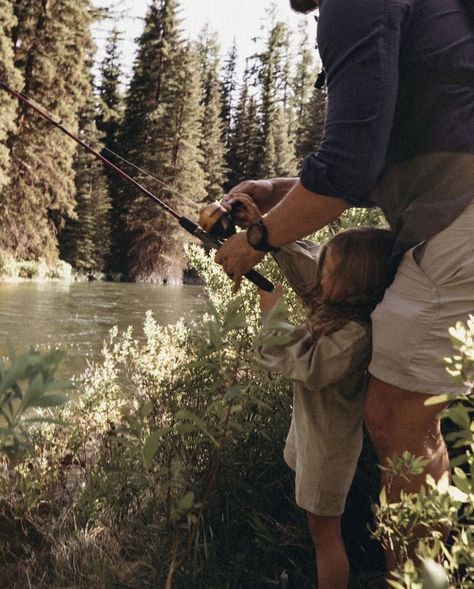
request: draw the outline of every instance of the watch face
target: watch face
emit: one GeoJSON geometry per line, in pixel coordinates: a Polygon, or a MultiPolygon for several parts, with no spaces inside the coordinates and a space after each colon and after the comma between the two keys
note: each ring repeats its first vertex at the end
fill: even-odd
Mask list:
{"type": "Polygon", "coordinates": [[[248,243],[253,247],[257,248],[261,246],[261,242],[265,239],[265,232],[264,228],[260,223],[256,223],[249,226],[247,230],[247,235],[248,243]]]}

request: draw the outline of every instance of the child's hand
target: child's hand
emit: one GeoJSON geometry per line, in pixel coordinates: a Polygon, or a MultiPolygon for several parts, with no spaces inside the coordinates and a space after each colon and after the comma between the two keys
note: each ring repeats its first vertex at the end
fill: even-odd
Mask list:
{"type": "Polygon", "coordinates": [[[267,312],[271,310],[275,306],[279,300],[283,295],[283,285],[279,285],[271,292],[267,292],[263,290],[259,289],[257,291],[260,297],[260,308],[262,312],[267,312]]]}
{"type": "MultiPolygon", "coordinates": [[[[227,208],[229,208],[234,201],[238,202],[240,205],[233,215],[234,218],[237,225],[242,228],[246,228],[250,225],[259,221],[262,217],[262,216],[257,206],[253,200],[249,195],[242,193],[237,193],[232,196],[232,200],[226,202],[227,208]]],[[[223,202],[223,206],[225,206],[223,202]]]]}

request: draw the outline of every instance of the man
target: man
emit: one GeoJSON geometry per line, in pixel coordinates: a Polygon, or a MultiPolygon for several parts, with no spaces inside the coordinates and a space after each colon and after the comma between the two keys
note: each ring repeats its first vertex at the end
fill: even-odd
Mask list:
{"type": "MultiPolygon", "coordinates": [[[[347,207],[380,205],[397,237],[395,257],[399,263],[393,283],[373,315],[373,352],[365,418],[382,465],[389,457],[407,450],[428,460],[423,477],[389,481],[390,499],[397,500],[401,489],[415,492],[428,472],[437,480],[450,467],[438,419],[439,406],[425,406],[426,395],[457,392],[442,365],[442,358],[452,353],[448,328],[474,312],[474,20],[469,14],[469,0],[321,0],[318,27],[318,44],[328,83],[328,107],[322,143],[319,150],[306,158],[299,178],[243,182],[226,197],[227,202],[237,192],[250,194],[262,211],[269,211],[261,224],[254,225],[228,240],[215,256],[239,286],[241,276],[262,259],[266,252],[307,235],[338,218],[347,207]]],[[[309,0],[290,0],[296,10],[317,9],[309,0]]],[[[388,567],[394,566],[392,555],[386,555],[388,567]]]]}

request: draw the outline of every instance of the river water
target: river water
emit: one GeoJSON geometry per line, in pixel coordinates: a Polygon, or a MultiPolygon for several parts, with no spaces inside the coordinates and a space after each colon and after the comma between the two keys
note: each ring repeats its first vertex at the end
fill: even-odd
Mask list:
{"type": "Polygon", "coordinates": [[[27,282],[23,283],[0,283],[0,356],[5,353],[7,339],[12,342],[17,352],[22,352],[33,346],[41,350],[60,348],[67,353],[60,375],[69,377],[79,373],[86,367],[88,361],[99,359],[103,341],[111,327],[117,325],[120,330],[132,325],[135,334],[140,335],[146,311],[151,310],[158,323],[163,325],[177,322],[178,318],[195,319],[206,311],[206,299],[203,287],[189,285],[178,287],[125,283],[94,282],[88,283],[27,282]]]}

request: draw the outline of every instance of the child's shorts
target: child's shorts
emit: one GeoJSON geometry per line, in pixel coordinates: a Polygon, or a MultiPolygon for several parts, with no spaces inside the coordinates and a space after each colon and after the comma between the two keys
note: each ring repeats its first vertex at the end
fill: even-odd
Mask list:
{"type": "Polygon", "coordinates": [[[321,516],[339,516],[343,513],[347,496],[354,476],[362,446],[363,432],[362,419],[366,388],[366,376],[363,371],[358,371],[337,384],[320,391],[309,391],[297,386],[294,387],[292,420],[284,452],[284,458],[289,467],[295,471],[295,481],[296,503],[308,512],[321,516]]]}
{"type": "Polygon", "coordinates": [[[459,321],[466,322],[470,313],[474,315],[474,200],[457,219],[447,228],[427,241],[414,247],[404,255],[393,283],[387,290],[383,299],[372,314],[373,344],[373,354],[369,370],[371,374],[380,380],[406,390],[425,394],[458,393],[459,389],[444,368],[444,358],[454,354],[448,329],[459,321]]]}

